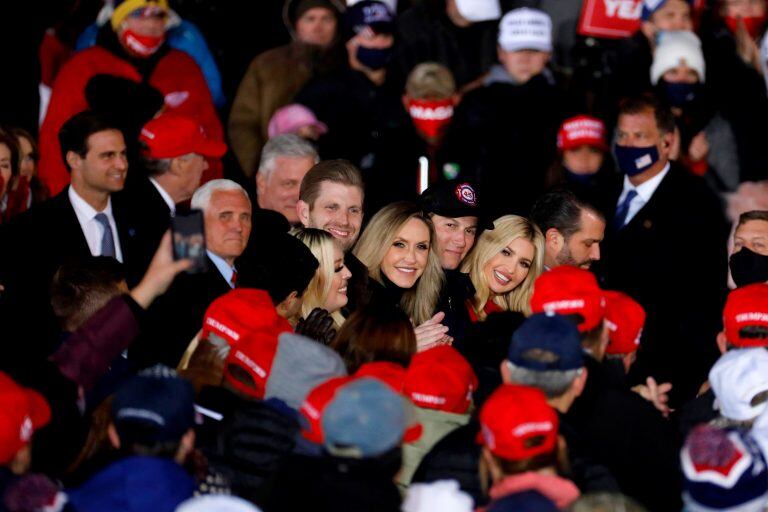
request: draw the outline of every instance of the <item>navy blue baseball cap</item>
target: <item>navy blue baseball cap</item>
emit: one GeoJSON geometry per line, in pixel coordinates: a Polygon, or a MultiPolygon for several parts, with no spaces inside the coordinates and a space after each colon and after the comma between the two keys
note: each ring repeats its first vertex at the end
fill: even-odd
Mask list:
{"type": "Polygon", "coordinates": [[[580,368],[584,366],[584,359],[580,335],[576,326],[572,321],[563,316],[552,313],[539,313],[531,316],[513,333],[508,351],[508,360],[515,366],[536,371],[566,371],[580,368]]]}
{"type": "Polygon", "coordinates": [[[390,34],[394,32],[394,16],[385,3],[375,0],[363,0],[348,8],[345,13],[345,22],[351,34],[356,34],[368,28],[377,34],[390,34]]]}
{"type": "Polygon", "coordinates": [[[179,377],[174,370],[162,365],[157,365],[143,371],[127,380],[117,391],[112,402],[113,421],[120,437],[144,444],[179,440],[194,424],[195,415],[194,404],[194,390],[191,382],[179,377]]]}

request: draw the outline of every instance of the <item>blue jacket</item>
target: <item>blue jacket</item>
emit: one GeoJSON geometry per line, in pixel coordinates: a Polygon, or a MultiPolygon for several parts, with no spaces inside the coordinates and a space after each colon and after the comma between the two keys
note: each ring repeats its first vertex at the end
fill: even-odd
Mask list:
{"type": "Polygon", "coordinates": [[[192,496],[195,486],[195,481],[184,469],[171,459],[155,457],[133,456],[115,462],[96,474],[82,486],[68,493],[70,505],[78,512],[143,512],[147,511],[160,512],[174,512],[180,503],[192,496]]]}

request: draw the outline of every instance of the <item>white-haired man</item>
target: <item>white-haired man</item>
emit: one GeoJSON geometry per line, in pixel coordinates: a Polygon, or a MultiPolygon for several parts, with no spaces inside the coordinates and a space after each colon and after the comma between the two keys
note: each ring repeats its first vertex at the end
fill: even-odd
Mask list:
{"type": "Polygon", "coordinates": [[[218,179],[207,182],[192,195],[191,207],[203,210],[207,253],[207,271],[195,274],[183,273],[176,277],[166,293],[156,300],[148,312],[146,328],[131,350],[130,357],[141,366],[147,366],[159,362],[175,368],[189,342],[201,328],[205,312],[210,303],[233,288],[236,279],[235,260],[244,250],[250,237],[252,208],[247,192],[240,185],[230,180],[218,179]]]}

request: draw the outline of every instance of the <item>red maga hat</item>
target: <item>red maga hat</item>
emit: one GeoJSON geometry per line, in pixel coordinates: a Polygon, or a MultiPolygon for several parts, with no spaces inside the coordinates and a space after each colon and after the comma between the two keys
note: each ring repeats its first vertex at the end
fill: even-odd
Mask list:
{"type": "Polygon", "coordinates": [[[414,355],[406,373],[404,393],[416,406],[427,409],[433,409],[453,413],[463,414],[467,412],[472,402],[472,395],[478,386],[478,380],[471,366],[463,356],[455,349],[449,346],[438,346],[414,355]]]}
{"type": "Polygon", "coordinates": [[[148,157],[156,159],[173,158],[193,153],[208,157],[222,157],[226,152],[227,146],[222,142],[209,139],[205,134],[201,125],[192,118],[176,114],[163,114],[145,124],[140,133],[139,139],[146,147],[143,154],[148,157]]]}
{"type": "Polygon", "coordinates": [[[266,385],[278,348],[278,338],[275,332],[255,331],[248,334],[235,346],[231,349],[226,359],[223,372],[226,379],[234,388],[247,395],[259,399],[264,399],[266,385]],[[239,371],[240,375],[234,374],[239,371]]]}
{"type": "Polygon", "coordinates": [[[751,336],[745,328],[754,327],[760,327],[768,329],[768,284],[762,283],[757,283],[737,288],[729,293],[723,313],[723,320],[726,337],[729,343],[739,348],[754,347],[768,347],[768,338],[761,336],[751,336]]]}
{"type": "Polygon", "coordinates": [[[574,149],[584,145],[596,148],[606,152],[608,148],[605,141],[606,135],[605,124],[599,119],[585,115],[579,115],[565,120],[560,127],[557,136],[557,148],[562,151],[574,149]]]}
{"type": "Polygon", "coordinates": [[[48,403],[42,395],[31,389],[25,388],[19,385],[5,373],[0,372],[0,464],[7,464],[12,461],[18,452],[31,441],[33,433],[50,421],[51,413],[48,403]]]}
{"type": "Polygon", "coordinates": [[[317,386],[308,394],[300,408],[299,412],[304,419],[304,424],[301,432],[303,437],[308,440],[321,445],[324,441],[321,421],[323,412],[325,408],[333,399],[340,388],[356,378],[348,375],[332,378],[317,386]]]}
{"type": "Polygon", "coordinates": [[[609,334],[609,342],[606,350],[607,354],[625,355],[636,351],[639,346],[641,336],[646,317],[646,313],[642,306],[628,295],[621,292],[604,290],[606,307],[605,316],[609,334]]]}
{"type": "Polygon", "coordinates": [[[218,298],[208,307],[204,319],[201,338],[207,339],[212,333],[224,339],[231,345],[236,344],[248,333],[256,330],[274,332],[275,339],[280,332],[292,332],[290,324],[283,318],[278,315],[267,292],[262,290],[243,288],[236,288],[218,298]]]}
{"type": "Polygon", "coordinates": [[[594,275],[589,271],[570,266],[562,265],[545,272],[536,279],[531,300],[531,308],[533,313],[545,312],[566,315],[576,314],[581,315],[583,321],[577,325],[580,332],[586,332],[598,326],[605,316],[605,299],[594,275]]]}
{"type": "Polygon", "coordinates": [[[493,392],[482,407],[479,418],[481,429],[478,440],[494,454],[504,459],[514,461],[525,460],[535,456],[552,452],[556,449],[557,443],[559,419],[556,412],[547,402],[544,393],[538,389],[532,387],[507,384],[503,385],[493,392]]]}

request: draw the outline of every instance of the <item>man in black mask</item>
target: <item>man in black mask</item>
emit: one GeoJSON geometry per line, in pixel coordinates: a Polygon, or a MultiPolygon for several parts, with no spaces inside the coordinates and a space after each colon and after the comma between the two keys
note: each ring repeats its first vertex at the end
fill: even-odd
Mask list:
{"type": "Polygon", "coordinates": [[[738,287],[761,282],[768,282],[768,211],[754,210],[741,214],[734,235],[734,252],[730,258],[729,264],[732,278],[738,287]]]}
{"type": "Polygon", "coordinates": [[[648,316],[636,363],[631,370],[629,378],[651,375],[659,382],[672,382],[671,400],[695,396],[697,389],[717,355],[713,341],[718,331],[726,280],[724,262],[727,232],[719,200],[702,180],[669,160],[675,125],[671,112],[653,97],[641,97],[622,102],[618,119],[614,152],[623,175],[621,187],[614,196],[615,214],[608,219],[602,257],[593,266],[604,281],[604,288],[620,290],[635,298],[647,312],[648,316]]]}

